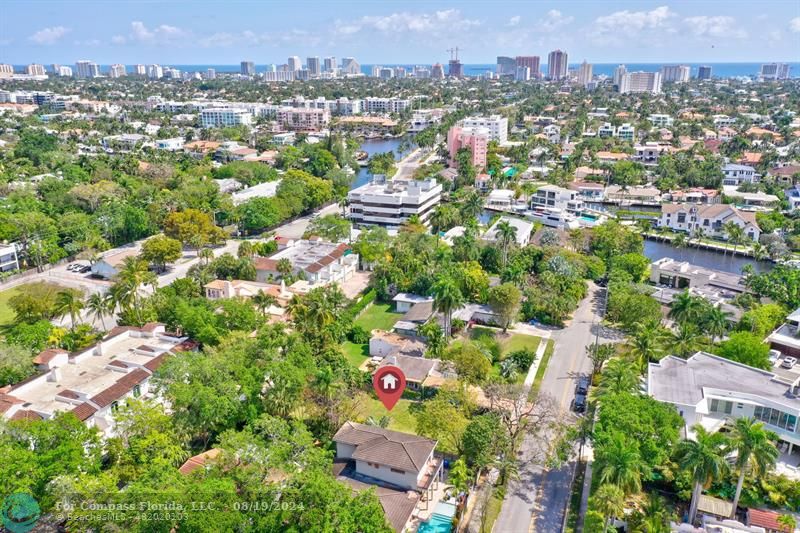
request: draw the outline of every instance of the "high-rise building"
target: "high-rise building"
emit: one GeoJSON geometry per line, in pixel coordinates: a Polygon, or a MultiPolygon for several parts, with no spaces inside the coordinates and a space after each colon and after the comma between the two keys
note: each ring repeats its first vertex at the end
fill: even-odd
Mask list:
{"type": "Polygon", "coordinates": [[[632,93],[648,93],[657,94],[661,92],[661,72],[631,72],[624,75],[621,80],[619,87],[619,92],[623,94],[632,93]]]}
{"type": "Polygon", "coordinates": [[[216,70],[213,68],[208,68],[206,71],[205,78],[209,80],[212,80],[216,78],[216,70]]]}
{"type": "Polygon", "coordinates": [[[324,57],[323,64],[323,70],[326,72],[331,72],[335,70],[337,66],[336,58],[334,56],[324,57]]]}
{"type": "Polygon", "coordinates": [[[62,65],[61,67],[60,65],[57,74],[58,76],[67,77],[72,77],[73,75],[73,71],[71,67],[62,65]]]}
{"type": "Polygon", "coordinates": [[[434,63],[431,68],[431,73],[430,77],[433,79],[444,79],[444,69],[441,63],[434,63]]]}
{"type": "Polygon", "coordinates": [[[307,57],[306,67],[309,71],[309,75],[312,77],[319,77],[322,71],[320,58],[317,56],[307,57]]]}
{"type": "Polygon", "coordinates": [[[581,64],[578,69],[577,76],[577,83],[585,87],[591,83],[593,75],[593,68],[592,64],[589,64],[584,60],[581,64]]]}
{"type": "Polygon", "coordinates": [[[497,56],[496,71],[497,76],[511,76],[516,74],[517,63],[513,58],[505,56],[497,56]]]}
{"type": "Polygon", "coordinates": [[[455,125],[448,130],[447,139],[448,152],[450,156],[449,163],[451,167],[458,167],[456,156],[459,150],[464,149],[469,149],[471,156],[470,163],[477,168],[482,169],[486,166],[487,160],[487,150],[490,139],[489,132],[486,128],[478,127],[470,127],[455,125]]]}
{"type": "Polygon", "coordinates": [[[240,66],[240,74],[244,76],[255,76],[256,72],[255,65],[253,61],[241,61],[240,66]]]}
{"type": "Polygon", "coordinates": [[[287,62],[289,66],[289,70],[293,71],[297,71],[301,69],[302,67],[302,63],[299,57],[300,56],[290,56],[287,62]]]}
{"type": "Polygon", "coordinates": [[[0,64],[0,78],[6,78],[10,77],[14,74],[14,70],[12,65],[8,64],[0,64]]]}
{"type": "Polygon", "coordinates": [[[450,77],[459,78],[463,77],[463,66],[459,59],[451,59],[448,64],[448,76],[450,77]]]}
{"type": "Polygon", "coordinates": [[[81,60],[76,63],[75,75],[80,78],[92,78],[100,76],[100,72],[99,65],[94,62],[86,60],[81,60]]]}
{"type": "Polygon", "coordinates": [[[125,65],[121,64],[112,64],[109,69],[108,74],[109,78],[117,78],[122,77],[126,75],[126,69],[125,65]]]}
{"type": "Polygon", "coordinates": [[[382,79],[390,79],[394,77],[394,69],[390,67],[381,67],[378,73],[378,77],[382,79]]]}
{"type": "Polygon", "coordinates": [[[419,65],[414,67],[413,74],[415,78],[422,79],[426,79],[431,77],[431,69],[419,65]]]}
{"type": "Polygon", "coordinates": [[[397,66],[393,68],[394,72],[394,77],[397,78],[406,78],[407,74],[406,68],[401,66],[397,66]]]}
{"type": "Polygon", "coordinates": [[[41,64],[29,64],[26,68],[26,74],[33,76],[45,76],[46,72],[44,66],[41,64]]]}
{"type": "Polygon", "coordinates": [[[530,77],[533,79],[538,79],[540,76],[540,56],[516,56],[515,61],[517,67],[522,66],[527,66],[530,70],[530,77]]]}
{"type": "Polygon", "coordinates": [[[531,78],[530,72],[530,68],[526,66],[515,66],[515,81],[529,81],[531,78]]]}
{"type": "Polygon", "coordinates": [[[556,50],[549,53],[548,58],[548,78],[552,80],[561,80],[567,78],[568,64],[568,56],[567,52],[560,50],[556,50]]]}
{"type": "Polygon", "coordinates": [[[711,79],[712,75],[712,66],[699,66],[697,78],[699,80],[707,80],[711,79]]]}
{"type": "Polygon", "coordinates": [[[147,72],[147,69],[145,65],[141,64],[135,64],[134,67],[133,71],[135,75],[140,76],[146,76],[147,72]]]}
{"type": "Polygon", "coordinates": [[[60,64],[51,64],[50,69],[51,69],[51,73],[55,75],[58,75],[59,70],[61,66],[60,64]]]}
{"type": "Polygon", "coordinates": [[[162,78],[164,74],[163,69],[160,65],[156,64],[150,64],[147,69],[147,74],[150,79],[158,79],[162,78]]]}
{"type": "Polygon", "coordinates": [[[613,85],[619,89],[620,86],[624,77],[627,73],[627,69],[625,65],[620,65],[614,70],[613,77],[613,85]]]}
{"type": "Polygon", "coordinates": [[[361,68],[359,63],[352,57],[343,57],[342,62],[341,69],[343,74],[348,75],[357,75],[361,73],[361,68]]]}
{"type": "Polygon", "coordinates": [[[685,83],[689,81],[690,75],[690,67],[687,65],[665,65],[661,67],[661,74],[662,82],[668,82],[685,83]]]}
{"type": "Polygon", "coordinates": [[[372,65],[371,68],[371,77],[376,77],[376,78],[380,76],[380,72],[383,67],[379,65],[372,65]]]}
{"type": "Polygon", "coordinates": [[[788,79],[789,75],[790,67],[787,63],[770,63],[768,64],[763,64],[760,71],[759,78],[764,81],[788,79]]]}

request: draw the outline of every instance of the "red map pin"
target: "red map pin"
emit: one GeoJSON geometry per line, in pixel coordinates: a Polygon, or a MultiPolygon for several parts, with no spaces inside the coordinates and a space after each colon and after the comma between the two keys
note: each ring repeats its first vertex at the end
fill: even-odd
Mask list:
{"type": "Polygon", "coordinates": [[[376,394],[388,411],[394,407],[401,397],[406,385],[406,379],[401,369],[395,366],[387,365],[378,369],[373,376],[373,386],[376,394]]]}

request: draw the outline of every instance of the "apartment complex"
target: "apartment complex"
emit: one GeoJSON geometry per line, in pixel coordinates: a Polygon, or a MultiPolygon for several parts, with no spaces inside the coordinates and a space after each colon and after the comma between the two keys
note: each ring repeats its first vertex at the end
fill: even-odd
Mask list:
{"type": "Polygon", "coordinates": [[[515,59],[511,57],[503,56],[498,56],[496,64],[496,74],[499,76],[512,76],[516,74],[517,63],[515,59]]]}
{"type": "Polygon", "coordinates": [[[435,178],[420,181],[412,180],[386,180],[384,176],[376,176],[372,182],[352,190],[347,194],[350,205],[350,217],[355,224],[378,225],[395,228],[408,221],[411,216],[415,215],[426,225],[434,209],[441,202],[442,187],[435,178]]]}
{"type": "Polygon", "coordinates": [[[240,108],[209,108],[203,109],[200,113],[200,120],[202,128],[221,127],[244,125],[250,125],[252,122],[252,115],[249,110],[240,108]]]}
{"type": "Polygon", "coordinates": [[[250,61],[242,61],[240,65],[240,74],[244,76],[255,76],[256,70],[254,62],[250,61]]]}
{"type": "Polygon", "coordinates": [[[661,92],[662,78],[660,72],[641,72],[628,72],[620,76],[619,88],[619,92],[623,94],[632,93],[648,93],[657,94],[661,92]]]}
{"type": "Polygon", "coordinates": [[[690,67],[687,65],[666,65],[661,67],[661,76],[662,82],[669,82],[684,83],[689,81],[690,77],[690,67]]]}
{"type": "Polygon", "coordinates": [[[118,78],[122,77],[126,75],[126,70],[125,65],[121,64],[112,64],[109,69],[108,76],[111,78],[118,78]]]}
{"type": "Polygon", "coordinates": [[[707,80],[711,79],[712,75],[712,66],[699,66],[698,71],[697,80],[707,80]]]}
{"type": "Polygon", "coordinates": [[[95,345],[71,354],[64,350],[46,349],[33,359],[38,371],[34,376],[12,386],[0,395],[0,414],[9,419],[51,419],[57,412],[70,411],[88,425],[96,427],[108,437],[114,435],[114,412],[125,399],[152,396],[149,384],[153,374],[170,354],[191,347],[186,338],[174,336],[166,333],[164,324],[150,323],[142,327],[117,327],[95,345]]]}
{"type": "Polygon", "coordinates": [[[501,144],[507,142],[508,134],[508,119],[500,115],[492,115],[487,117],[477,116],[468,117],[459,122],[459,125],[464,128],[484,128],[489,132],[489,141],[495,141],[501,144]]]}
{"type": "Polygon", "coordinates": [[[530,74],[531,79],[537,79],[541,76],[540,65],[540,56],[516,56],[515,61],[517,67],[528,67],[530,74]]]}
{"type": "Polygon", "coordinates": [[[585,87],[592,81],[593,73],[593,67],[584,60],[579,67],[577,77],[577,83],[585,87]]]}
{"type": "Polygon", "coordinates": [[[328,125],[330,121],[330,113],[327,109],[303,108],[282,107],[277,110],[276,119],[279,125],[286,130],[295,131],[307,131],[309,132],[318,131],[328,125]]]}
{"type": "Polygon", "coordinates": [[[332,283],[343,283],[351,278],[356,271],[358,264],[358,255],[351,252],[348,245],[315,240],[289,240],[278,252],[267,258],[255,258],[256,278],[258,282],[264,283],[281,278],[282,274],[278,265],[282,260],[286,260],[291,264],[292,274],[302,276],[310,285],[323,286],[332,283]]]}
{"type": "Polygon", "coordinates": [[[463,148],[469,149],[471,153],[471,164],[479,169],[483,169],[486,165],[487,161],[487,157],[488,143],[491,138],[489,130],[484,127],[472,127],[452,126],[448,132],[447,139],[448,152],[450,156],[449,163],[450,166],[456,168],[458,164],[456,157],[459,150],[463,148]]]}
{"type": "Polygon", "coordinates": [[[100,69],[98,64],[94,62],[86,60],[81,60],[76,62],[75,76],[79,78],[94,78],[100,76],[100,69]]]}
{"type": "Polygon", "coordinates": [[[40,64],[29,64],[26,68],[26,74],[32,76],[46,76],[46,72],[44,66],[40,64]]]}
{"type": "Polygon", "coordinates": [[[556,50],[549,53],[548,58],[548,78],[552,80],[561,80],[567,78],[568,68],[568,56],[567,52],[560,50],[556,50]]]}
{"type": "Polygon", "coordinates": [[[409,99],[392,98],[366,97],[362,102],[362,108],[364,113],[400,113],[411,107],[411,103],[409,99]]]}
{"type": "Polygon", "coordinates": [[[759,77],[762,81],[771,81],[788,79],[790,72],[790,65],[787,63],[768,63],[761,66],[759,77]]]}

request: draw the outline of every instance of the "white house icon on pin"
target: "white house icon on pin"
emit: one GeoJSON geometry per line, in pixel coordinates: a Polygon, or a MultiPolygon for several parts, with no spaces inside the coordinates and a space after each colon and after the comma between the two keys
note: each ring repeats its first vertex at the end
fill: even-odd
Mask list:
{"type": "Polygon", "coordinates": [[[382,387],[383,390],[395,390],[397,387],[398,378],[393,374],[387,374],[381,377],[382,387]]]}

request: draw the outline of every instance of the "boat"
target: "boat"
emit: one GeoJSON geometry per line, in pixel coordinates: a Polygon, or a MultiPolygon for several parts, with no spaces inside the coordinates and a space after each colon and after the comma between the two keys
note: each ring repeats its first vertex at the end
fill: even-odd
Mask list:
{"type": "Polygon", "coordinates": [[[536,207],[524,213],[527,218],[540,223],[546,226],[564,229],[575,229],[581,227],[577,216],[573,214],[558,208],[546,207],[536,207]]]}

